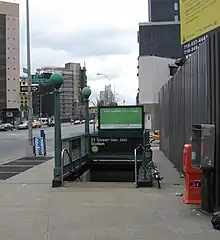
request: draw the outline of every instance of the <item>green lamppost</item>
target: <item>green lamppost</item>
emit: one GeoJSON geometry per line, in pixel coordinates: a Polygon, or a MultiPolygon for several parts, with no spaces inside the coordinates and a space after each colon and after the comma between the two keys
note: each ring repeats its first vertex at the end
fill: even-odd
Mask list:
{"type": "Polygon", "coordinates": [[[87,147],[86,151],[89,152],[89,98],[91,94],[91,89],[88,87],[84,87],[82,90],[82,94],[84,99],[85,105],[85,132],[87,141],[86,142],[86,149],[87,147]]]}
{"type": "Polygon", "coordinates": [[[59,90],[64,80],[63,76],[60,74],[55,73],[51,75],[50,80],[50,81],[54,88],[54,99],[55,117],[55,121],[54,140],[55,162],[54,174],[54,178],[52,182],[52,187],[58,187],[62,185],[63,180],[61,174],[61,131],[60,112],[60,92],[59,90]]]}

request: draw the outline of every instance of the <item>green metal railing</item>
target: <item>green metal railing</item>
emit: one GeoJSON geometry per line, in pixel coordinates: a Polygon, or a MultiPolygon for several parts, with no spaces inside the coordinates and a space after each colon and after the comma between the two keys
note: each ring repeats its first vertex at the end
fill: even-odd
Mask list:
{"type": "Polygon", "coordinates": [[[62,139],[62,146],[61,161],[62,175],[62,179],[63,179],[72,173],[76,173],[78,169],[87,164],[90,159],[89,158],[89,151],[87,142],[89,137],[87,135],[83,134],[83,135],[76,136],[69,138],[62,139]]]}

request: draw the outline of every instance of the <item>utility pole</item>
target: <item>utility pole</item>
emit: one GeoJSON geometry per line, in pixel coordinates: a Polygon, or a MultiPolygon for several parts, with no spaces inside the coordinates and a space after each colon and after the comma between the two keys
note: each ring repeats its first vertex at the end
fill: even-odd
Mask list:
{"type": "Polygon", "coordinates": [[[31,65],[30,46],[30,27],[29,22],[30,24],[29,13],[29,0],[26,0],[26,21],[27,47],[27,65],[28,83],[28,142],[27,155],[29,156],[33,156],[33,145],[32,141],[33,137],[32,126],[32,95],[31,88],[32,82],[31,69],[31,65]]]}

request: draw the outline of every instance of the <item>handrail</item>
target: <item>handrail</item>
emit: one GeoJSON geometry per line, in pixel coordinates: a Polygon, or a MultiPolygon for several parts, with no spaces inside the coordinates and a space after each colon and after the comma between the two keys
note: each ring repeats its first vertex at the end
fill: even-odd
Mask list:
{"type": "MultiPolygon", "coordinates": [[[[71,156],[68,150],[69,149],[64,148],[61,153],[61,173],[62,187],[63,185],[63,181],[64,175],[63,171],[64,165],[64,157],[65,155],[63,154],[67,153],[67,155],[70,161],[70,163],[73,163],[72,157],[71,156]]],[[[76,169],[74,165],[73,164],[74,172],[76,169]]],[[[80,175],[79,177],[78,177],[81,182],[81,180],[80,175]]]]}

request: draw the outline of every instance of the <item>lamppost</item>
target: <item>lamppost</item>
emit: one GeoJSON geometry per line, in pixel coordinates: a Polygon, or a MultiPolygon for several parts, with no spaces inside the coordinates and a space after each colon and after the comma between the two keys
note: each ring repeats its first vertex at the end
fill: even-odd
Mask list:
{"type": "Polygon", "coordinates": [[[86,149],[88,153],[89,151],[89,98],[91,94],[91,89],[88,87],[84,87],[82,90],[82,95],[84,99],[85,105],[85,126],[86,142],[86,149]]]}
{"type": "Polygon", "coordinates": [[[58,187],[62,185],[63,181],[61,171],[61,131],[60,112],[60,92],[59,90],[61,86],[63,83],[64,79],[62,75],[57,73],[51,74],[50,81],[54,88],[54,95],[55,121],[54,140],[55,161],[54,174],[54,178],[52,182],[52,187],[58,187]]]}
{"type": "Polygon", "coordinates": [[[102,73],[97,73],[98,76],[104,76],[109,82],[110,87],[111,86],[111,82],[108,76],[102,73]]]}
{"type": "Polygon", "coordinates": [[[33,156],[33,145],[32,141],[33,137],[32,124],[32,95],[31,88],[32,82],[31,69],[31,65],[30,46],[30,31],[29,8],[29,0],[26,0],[26,26],[27,44],[27,66],[28,84],[28,142],[27,155],[29,156],[33,156]]]}

